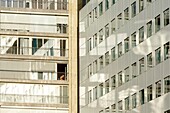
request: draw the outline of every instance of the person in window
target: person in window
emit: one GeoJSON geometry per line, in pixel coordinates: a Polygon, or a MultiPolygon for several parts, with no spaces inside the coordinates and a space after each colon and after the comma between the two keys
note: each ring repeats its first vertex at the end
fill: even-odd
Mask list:
{"type": "Polygon", "coordinates": [[[65,80],[65,75],[61,75],[60,78],[60,80],[65,80]]]}

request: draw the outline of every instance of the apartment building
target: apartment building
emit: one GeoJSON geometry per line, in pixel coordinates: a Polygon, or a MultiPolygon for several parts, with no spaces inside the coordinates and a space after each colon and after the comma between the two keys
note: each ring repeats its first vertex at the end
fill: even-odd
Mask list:
{"type": "Polygon", "coordinates": [[[80,58],[80,112],[83,113],[153,113],[170,113],[170,69],[169,71],[170,63],[170,16],[170,0],[90,0],[79,12],[80,17],[79,20],[80,34],[79,38],[80,58]]]}
{"type": "Polygon", "coordinates": [[[73,113],[77,113],[77,81],[77,35],[75,34],[77,30],[77,10],[77,6],[73,7],[73,3],[77,5],[77,1],[73,0],[0,0],[0,113],[22,113],[20,112],[29,113],[73,113]],[[71,82],[73,79],[76,83],[71,82]],[[75,106],[71,105],[75,103],[75,106]]]}

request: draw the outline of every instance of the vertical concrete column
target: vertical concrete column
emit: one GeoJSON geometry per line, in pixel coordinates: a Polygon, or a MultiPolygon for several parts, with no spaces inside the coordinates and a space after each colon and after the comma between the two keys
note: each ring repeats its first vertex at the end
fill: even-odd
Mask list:
{"type": "Polygon", "coordinates": [[[78,10],[77,6],[78,0],[68,0],[69,4],[69,44],[68,42],[69,46],[69,113],[78,113],[78,97],[79,99],[78,92],[78,81],[77,83],[78,79],[78,10]]]}

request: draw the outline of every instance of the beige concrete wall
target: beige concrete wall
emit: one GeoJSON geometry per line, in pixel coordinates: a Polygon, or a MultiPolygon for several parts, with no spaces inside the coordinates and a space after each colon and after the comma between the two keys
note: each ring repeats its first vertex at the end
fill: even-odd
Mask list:
{"type": "Polygon", "coordinates": [[[78,60],[77,56],[78,52],[77,50],[78,46],[77,43],[78,45],[77,31],[78,33],[77,25],[78,27],[78,6],[77,8],[78,4],[78,1],[76,0],[69,0],[69,113],[78,113],[78,89],[77,91],[78,85],[78,81],[77,83],[78,75],[78,60]]]}

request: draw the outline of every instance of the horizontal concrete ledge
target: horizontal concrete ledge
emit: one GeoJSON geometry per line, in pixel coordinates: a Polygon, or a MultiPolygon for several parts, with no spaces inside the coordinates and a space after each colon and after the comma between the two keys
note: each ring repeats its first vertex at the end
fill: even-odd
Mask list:
{"type": "Polygon", "coordinates": [[[42,104],[38,103],[21,103],[7,102],[0,102],[0,108],[6,108],[4,107],[9,108],[10,107],[14,108],[18,108],[23,109],[21,108],[34,109],[36,108],[41,109],[53,109],[62,108],[66,108],[67,109],[68,108],[68,104],[52,104],[46,103],[42,104]]]}
{"type": "Polygon", "coordinates": [[[1,54],[0,57],[1,60],[12,60],[10,61],[15,60],[19,60],[34,61],[38,61],[49,62],[47,61],[51,62],[55,61],[54,62],[60,61],[64,63],[63,61],[68,62],[68,57],[62,57],[48,56],[40,56],[26,55],[22,55],[8,54],[1,54]]]}
{"type": "Polygon", "coordinates": [[[32,84],[38,84],[53,85],[69,85],[68,81],[64,80],[31,80],[17,79],[1,79],[0,77],[0,83],[17,83],[32,84]]]}
{"type": "Polygon", "coordinates": [[[21,14],[36,15],[42,15],[57,16],[69,16],[68,10],[51,10],[41,9],[37,9],[23,8],[16,8],[4,7],[0,7],[0,13],[8,13],[17,14],[21,14]]]}
{"type": "Polygon", "coordinates": [[[67,34],[62,33],[64,34],[61,33],[52,33],[38,32],[25,32],[11,31],[0,31],[0,35],[4,35],[19,36],[23,36],[38,37],[44,37],[49,38],[47,37],[60,38],[67,38],[70,36],[67,34]]]}

